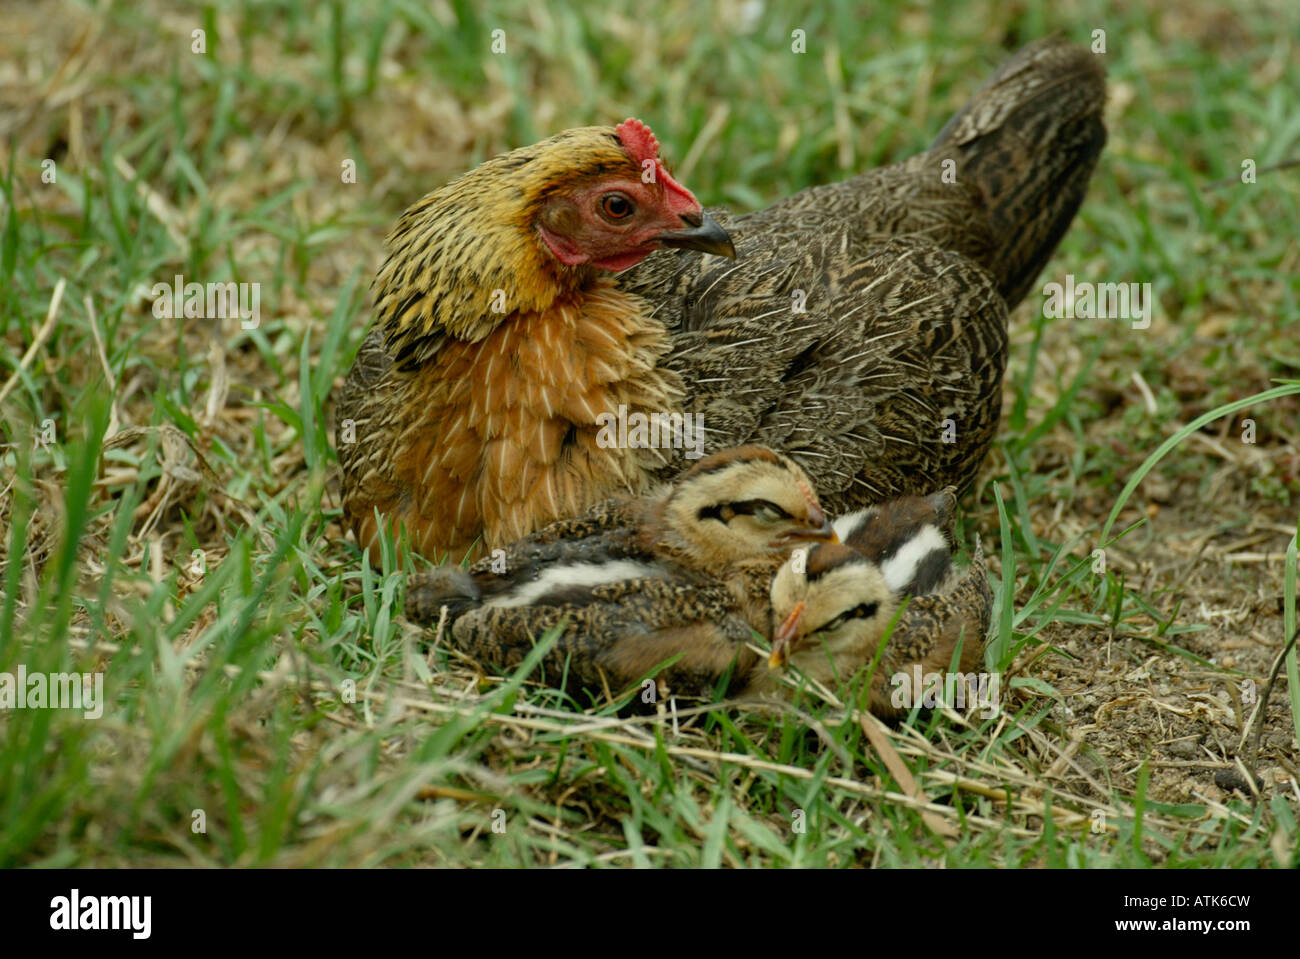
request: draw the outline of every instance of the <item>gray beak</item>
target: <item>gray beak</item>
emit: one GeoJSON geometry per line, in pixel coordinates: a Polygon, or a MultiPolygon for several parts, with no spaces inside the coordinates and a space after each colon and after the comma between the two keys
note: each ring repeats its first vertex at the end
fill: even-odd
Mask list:
{"type": "Polygon", "coordinates": [[[698,250],[703,252],[735,259],[737,255],[729,234],[707,213],[696,214],[683,214],[681,218],[688,228],[683,230],[662,234],[655,238],[666,246],[677,248],[698,250]]]}

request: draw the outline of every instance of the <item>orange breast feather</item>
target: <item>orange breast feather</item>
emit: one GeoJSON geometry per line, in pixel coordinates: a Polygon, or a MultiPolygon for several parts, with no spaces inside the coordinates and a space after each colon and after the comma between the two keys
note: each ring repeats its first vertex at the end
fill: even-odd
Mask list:
{"type": "Polygon", "coordinates": [[[641,491],[659,455],[655,450],[600,448],[598,418],[602,413],[667,411],[677,406],[680,389],[675,377],[655,367],[668,346],[666,331],[641,313],[641,302],[603,281],[573,300],[557,302],[548,312],[514,314],[480,342],[448,341],[438,352],[437,359],[414,374],[404,401],[412,406],[405,431],[392,445],[399,458],[393,465],[400,485],[414,491],[411,502],[395,512],[411,528],[412,544],[424,555],[436,558],[449,551],[456,560],[472,547],[474,556],[524,535],[556,519],[573,516],[612,494],[641,491]]]}

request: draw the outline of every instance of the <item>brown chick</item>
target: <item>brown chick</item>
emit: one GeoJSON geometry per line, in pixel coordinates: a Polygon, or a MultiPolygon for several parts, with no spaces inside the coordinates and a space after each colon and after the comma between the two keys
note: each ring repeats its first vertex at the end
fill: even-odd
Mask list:
{"type": "MultiPolygon", "coordinates": [[[[828,535],[815,508],[800,525],[785,529],[750,525],[754,501],[760,500],[782,512],[797,513],[807,501],[798,469],[767,451],[736,450],[705,460],[658,501],[629,501],[593,510],[587,517],[551,525],[496,559],[478,562],[469,572],[453,566],[409,578],[407,596],[408,617],[431,623],[446,609],[448,634],[455,644],[484,666],[515,668],[548,630],[563,627],[557,643],[543,663],[543,680],[565,685],[572,694],[616,694],[654,675],[659,694],[709,700],[719,693],[758,695],[787,692],[765,666],[751,641],[773,636],[775,624],[791,619],[793,580],[772,576],[799,569],[782,558],[803,539],[817,541],[828,535]],[[637,515],[677,527],[672,536],[657,540],[704,543],[711,535],[732,543],[721,562],[698,563],[691,552],[647,550],[636,526],[637,515]]],[[[852,549],[836,548],[854,560],[821,582],[819,568],[834,552],[817,547],[805,555],[812,565],[797,582],[811,600],[811,623],[822,605],[860,599],[846,614],[887,625],[900,595],[918,591],[918,577],[899,574],[899,589],[890,588],[880,567],[852,549]]],[[[965,593],[951,606],[930,596],[920,600],[891,641],[891,650],[926,644],[947,629],[965,593]]],[[[932,529],[942,497],[888,503],[876,514],[900,536],[909,528],[915,538],[932,529]]],[[[825,681],[818,669],[825,657],[810,642],[794,644],[795,662],[825,681]]],[[[850,641],[837,667],[849,676],[863,665],[860,635],[845,630],[850,641]]],[[[927,554],[890,539],[892,562],[911,557],[915,569],[927,569],[927,554]]],[[[840,636],[818,621],[816,635],[840,636]]]]}
{"type": "Polygon", "coordinates": [[[456,645],[484,666],[514,669],[548,630],[564,625],[556,647],[543,663],[543,679],[565,685],[572,693],[615,694],[655,673],[664,690],[685,696],[710,697],[729,671],[747,677],[761,660],[746,644],[756,630],[766,635],[770,628],[769,591],[772,575],[798,544],[834,540],[834,532],[803,470],[786,457],[758,447],[742,447],[706,457],[660,495],[610,501],[573,520],[559,521],[466,569],[446,567],[408,577],[406,613],[414,622],[437,622],[445,609],[448,634],[456,645]]]}
{"type": "Polygon", "coordinates": [[[467,573],[458,567],[443,567],[407,578],[407,617],[419,622],[435,622],[445,604],[454,619],[475,604],[500,609],[580,602],[596,587],[629,581],[672,579],[698,584],[748,578],[751,592],[764,597],[772,574],[799,543],[834,540],[834,532],[804,471],[787,457],[753,446],[728,450],[703,459],[658,495],[610,500],[571,520],[559,521],[475,563],[467,573]]]}

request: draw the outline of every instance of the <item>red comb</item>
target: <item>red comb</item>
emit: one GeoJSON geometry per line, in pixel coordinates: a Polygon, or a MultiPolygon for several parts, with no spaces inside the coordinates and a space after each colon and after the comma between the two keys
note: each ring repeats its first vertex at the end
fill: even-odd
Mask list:
{"type": "Polygon", "coordinates": [[[659,158],[659,144],[654,134],[646,124],[635,118],[629,118],[616,127],[616,134],[627,152],[638,165],[645,169],[645,160],[654,161],[654,177],[663,188],[668,208],[677,214],[697,212],[702,208],[694,195],[671,176],[659,158]]]}
{"type": "Polygon", "coordinates": [[[638,164],[647,159],[658,159],[659,145],[655,136],[646,124],[635,118],[629,118],[616,127],[616,133],[625,148],[638,164]]]}

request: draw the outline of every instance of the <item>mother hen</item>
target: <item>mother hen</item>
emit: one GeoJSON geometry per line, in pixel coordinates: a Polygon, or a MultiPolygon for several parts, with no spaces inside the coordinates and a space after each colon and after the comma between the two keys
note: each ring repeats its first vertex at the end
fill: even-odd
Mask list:
{"type": "Polygon", "coordinates": [[[377,317],[336,400],[345,519],[363,548],[374,543],[381,522],[408,531],[413,548],[434,559],[480,554],[619,493],[638,493],[690,466],[692,427],[703,439],[703,453],[752,442],[784,451],[808,471],[827,510],[838,514],[895,496],[971,484],[994,435],[1000,414],[1008,312],[1025,295],[1073,219],[1104,141],[1105,74],[1093,54],[1054,38],[1023,48],[949,121],[927,151],[898,164],[804,191],[746,216],[704,209],[665,167],[652,132],[640,121],[574,130],[487,161],[425,197],[404,214],[388,241],[388,258],[375,280],[377,317]],[[675,431],[648,438],[635,429],[656,414],[675,431]]]}

